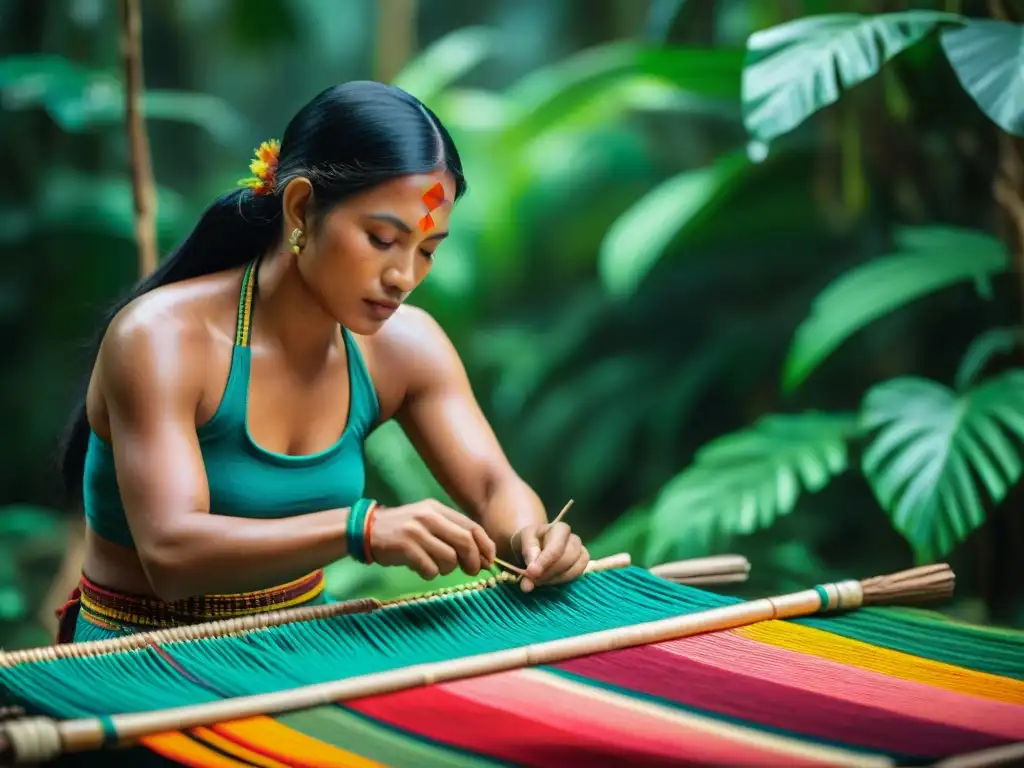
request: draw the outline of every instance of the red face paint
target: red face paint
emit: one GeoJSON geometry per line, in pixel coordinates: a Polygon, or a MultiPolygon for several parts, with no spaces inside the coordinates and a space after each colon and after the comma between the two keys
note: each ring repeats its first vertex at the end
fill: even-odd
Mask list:
{"type": "Polygon", "coordinates": [[[428,212],[419,222],[419,226],[422,232],[427,232],[435,226],[431,214],[432,211],[438,208],[445,202],[443,185],[439,181],[423,194],[422,199],[427,208],[428,212]]]}

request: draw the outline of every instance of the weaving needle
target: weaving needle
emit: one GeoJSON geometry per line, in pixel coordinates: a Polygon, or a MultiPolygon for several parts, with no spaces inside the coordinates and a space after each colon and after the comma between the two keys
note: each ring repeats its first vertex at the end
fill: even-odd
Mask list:
{"type": "MultiPolygon", "coordinates": [[[[512,572],[518,575],[517,584],[526,575],[526,571],[516,566],[514,566],[494,556],[493,561],[507,570],[512,572]]],[[[565,505],[554,519],[548,526],[553,526],[562,520],[574,504],[574,499],[569,499],[565,505]]]]}
{"type": "Polygon", "coordinates": [[[563,508],[552,522],[550,525],[556,524],[562,520],[574,503],[574,499],[569,499],[563,508]]]}

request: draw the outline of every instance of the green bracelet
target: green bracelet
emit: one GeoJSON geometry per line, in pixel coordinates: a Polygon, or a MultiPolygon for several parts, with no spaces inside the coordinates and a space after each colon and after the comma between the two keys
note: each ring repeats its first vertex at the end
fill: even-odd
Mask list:
{"type": "Polygon", "coordinates": [[[351,506],[346,530],[349,554],[360,562],[368,562],[365,543],[365,528],[367,515],[376,504],[375,500],[367,498],[361,498],[351,506]]]}

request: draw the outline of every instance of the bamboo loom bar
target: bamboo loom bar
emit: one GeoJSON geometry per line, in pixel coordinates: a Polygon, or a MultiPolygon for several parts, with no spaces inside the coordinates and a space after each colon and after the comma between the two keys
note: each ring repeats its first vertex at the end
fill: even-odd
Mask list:
{"type": "Polygon", "coordinates": [[[116,744],[124,746],[158,733],[207,726],[214,723],[302,709],[339,701],[379,695],[406,689],[538,665],[551,664],[586,655],[677,639],[697,634],[726,630],[767,620],[805,617],[819,612],[853,609],[864,606],[942,599],[951,596],[955,577],[948,565],[939,564],[860,581],[848,580],[772,598],[763,598],[686,615],[458,659],[423,664],[288,690],[156,711],[58,721],[45,717],[33,717],[9,723],[0,730],[0,754],[6,750],[16,761],[45,761],[63,753],[93,750],[112,743],[108,734],[116,734],[116,744]]]}
{"type": "MultiPolygon", "coordinates": [[[[0,667],[65,658],[75,658],[141,649],[155,643],[163,644],[245,633],[286,624],[368,612],[406,603],[410,600],[430,599],[446,594],[446,589],[430,593],[387,601],[368,598],[278,610],[264,613],[138,633],[115,639],[63,644],[0,653],[0,667]]],[[[732,583],[745,580],[751,567],[745,557],[737,555],[723,555],[681,561],[657,566],[662,569],[668,569],[666,577],[673,582],[698,586],[732,583]],[[732,570],[726,569],[723,564],[731,564],[732,570]]],[[[632,560],[627,552],[592,560],[586,571],[593,572],[629,567],[632,560]]]]}

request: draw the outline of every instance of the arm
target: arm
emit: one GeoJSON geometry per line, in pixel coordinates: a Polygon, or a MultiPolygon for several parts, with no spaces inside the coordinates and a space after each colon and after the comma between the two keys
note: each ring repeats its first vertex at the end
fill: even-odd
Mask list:
{"type": "Polygon", "coordinates": [[[386,329],[388,366],[401,366],[399,379],[406,385],[396,417],[434,475],[456,503],[481,524],[497,546],[501,557],[510,557],[509,540],[514,532],[524,526],[546,522],[547,516],[540,498],[513,470],[475,398],[463,365],[453,345],[435,321],[424,312],[411,307],[403,307],[401,320],[386,329]]]}
{"type": "Polygon", "coordinates": [[[118,481],[129,525],[142,566],[156,595],[167,601],[205,593],[231,593],[260,589],[299,577],[347,554],[345,531],[348,509],[330,510],[282,520],[252,520],[210,514],[208,486],[195,428],[195,412],[201,389],[202,338],[168,320],[151,325],[128,314],[113,323],[99,354],[97,376],[107,407],[118,481]]]}
{"type": "Polygon", "coordinates": [[[588,556],[579,539],[564,523],[552,528],[540,498],[513,470],[476,400],[463,365],[453,345],[436,322],[424,312],[410,308],[399,329],[388,338],[389,358],[401,364],[405,391],[396,417],[434,474],[456,502],[473,517],[478,520],[497,545],[500,557],[519,559],[521,555],[531,566],[531,574],[540,580],[572,578],[585,568],[588,556]],[[522,550],[511,541],[517,531],[522,531],[522,550]]]}

